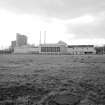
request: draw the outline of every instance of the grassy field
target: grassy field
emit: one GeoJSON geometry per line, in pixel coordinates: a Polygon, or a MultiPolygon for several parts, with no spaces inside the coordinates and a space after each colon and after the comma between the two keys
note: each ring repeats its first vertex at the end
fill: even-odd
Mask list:
{"type": "Polygon", "coordinates": [[[0,55],[0,105],[52,105],[90,105],[88,104],[95,105],[105,105],[105,81],[104,83],[105,77],[105,55],[47,55],[17,55],[0,55]]]}

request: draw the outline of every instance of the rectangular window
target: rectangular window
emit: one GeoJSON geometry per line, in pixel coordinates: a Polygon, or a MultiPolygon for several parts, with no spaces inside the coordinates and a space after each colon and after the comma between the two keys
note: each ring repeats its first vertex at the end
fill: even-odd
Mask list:
{"type": "Polygon", "coordinates": [[[49,52],[49,47],[47,47],[47,52],[49,52]]]}
{"type": "Polygon", "coordinates": [[[51,52],[53,52],[53,47],[51,47],[51,52]]]}
{"type": "Polygon", "coordinates": [[[57,52],[60,52],[60,47],[57,47],[57,52]]]}
{"type": "Polygon", "coordinates": [[[53,48],[55,49],[55,52],[57,52],[57,47],[53,48]]]}
{"type": "Polygon", "coordinates": [[[54,47],[54,52],[56,52],[56,47],[54,47]]]}

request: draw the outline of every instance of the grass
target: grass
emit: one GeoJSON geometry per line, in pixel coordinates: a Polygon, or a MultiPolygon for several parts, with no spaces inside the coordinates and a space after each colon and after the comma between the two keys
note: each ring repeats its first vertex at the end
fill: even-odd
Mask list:
{"type": "MultiPolygon", "coordinates": [[[[54,105],[56,104],[55,100],[59,98],[55,96],[57,96],[57,93],[59,97],[63,97],[59,96],[62,92],[66,94],[65,96],[63,93],[63,96],[67,97],[67,93],[71,94],[76,95],[77,99],[79,96],[79,100],[77,105],[84,103],[99,104],[105,105],[104,97],[105,88],[104,90],[105,84],[105,55],[47,55],[17,55],[0,55],[0,102],[3,103],[13,105],[11,104],[16,105],[14,104],[20,105],[22,102],[22,105],[26,105],[26,103],[29,103],[29,105],[35,105],[35,103],[46,105],[45,101],[46,102],[53,103],[54,105]],[[48,99],[50,98],[48,97],[56,97],[54,98],[48,99]]],[[[69,99],[72,95],[68,95],[69,99]]],[[[63,99],[60,100],[64,100],[64,98],[63,99]]]]}

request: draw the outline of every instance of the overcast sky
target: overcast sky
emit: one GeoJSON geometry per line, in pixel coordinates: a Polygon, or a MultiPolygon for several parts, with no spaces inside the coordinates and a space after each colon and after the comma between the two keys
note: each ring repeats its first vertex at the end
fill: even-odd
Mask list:
{"type": "MultiPolygon", "coordinates": [[[[29,41],[27,41],[31,44],[39,44],[40,29],[42,32],[42,36],[45,30],[47,31],[47,35],[46,42],[49,43],[55,43],[60,40],[62,40],[69,44],[94,44],[96,45],[101,44],[105,44],[105,0],[0,0],[0,46],[4,47],[10,45],[11,41],[16,39],[16,33],[27,34],[29,41]]],[[[42,39],[43,41],[43,36],[42,39]]]]}

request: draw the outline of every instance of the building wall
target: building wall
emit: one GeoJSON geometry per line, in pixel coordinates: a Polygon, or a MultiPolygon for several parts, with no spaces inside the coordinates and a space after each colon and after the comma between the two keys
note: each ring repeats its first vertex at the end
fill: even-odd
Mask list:
{"type": "Polygon", "coordinates": [[[61,53],[63,54],[67,54],[67,46],[63,45],[60,45],[61,53]]]}
{"type": "Polygon", "coordinates": [[[27,45],[27,37],[24,35],[20,35],[22,34],[17,33],[16,38],[16,46],[22,46],[27,45]]]}
{"type": "Polygon", "coordinates": [[[44,45],[40,45],[40,53],[43,54],[63,54],[68,51],[67,50],[67,49],[64,45],[54,44],[42,44],[44,45]]]}
{"type": "Polygon", "coordinates": [[[75,54],[73,55],[78,54],[95,54],[96,52],[94,48],[95,47],[70,47],[72,48],[67,48],[68,55],[69,54],[75,54]]]}
{"type": "Polygon", "coordinates": [[[15,48],[16,46],[16,41],[12,41],[11,44],[11,48],[15,48]]]}
{"type": "Polygon", "coordinates": [[[41,52],[49,52],[51,53],[56,52],[60,52],[60,47],[41,47],[41,52]]]}
{"type": "Polygon", "coordinates": [[[21,53],[25,54],[29,53],[32,54],[30,53],[38,54],[40,49],[37,47],[33,47],[24,46],[20,47],[15,47],[14,50],[15,55],[16,53],[20,54],[18,53],[23,54],[21,53]]]}

